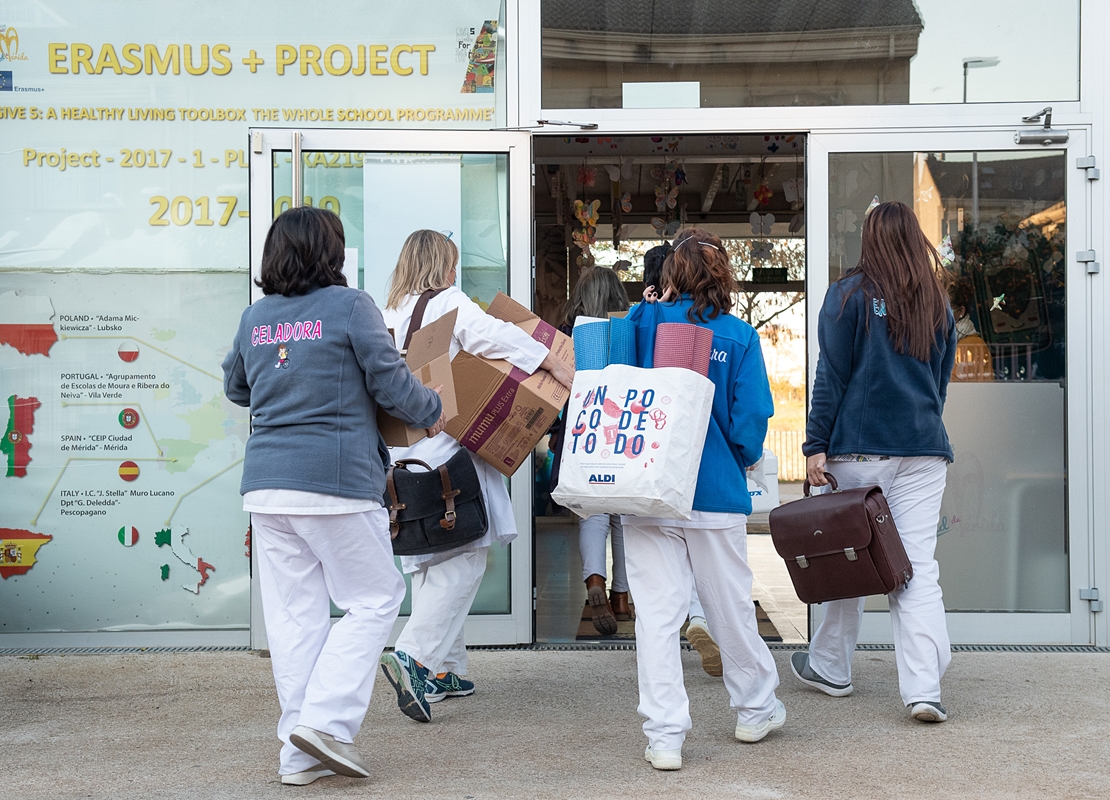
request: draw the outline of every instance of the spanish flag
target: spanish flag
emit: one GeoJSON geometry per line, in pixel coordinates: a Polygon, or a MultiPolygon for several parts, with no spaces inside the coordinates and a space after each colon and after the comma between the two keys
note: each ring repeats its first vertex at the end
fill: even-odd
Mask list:
{"type": "Polygon", "coordinates": [[[36,555],[39,548],[52,540],[52,536],[20,529],[0,528],[0,577],[6,579],[11,576],[25,574],[36,564],[36,555]]]}
{"type": "Polygon", "coordinates": [[[120,464],[118,471],[121,478],[125,481],[130,482],[136,480],[140,471],[138,465],[133,461],[128,460],[120,464]]]}

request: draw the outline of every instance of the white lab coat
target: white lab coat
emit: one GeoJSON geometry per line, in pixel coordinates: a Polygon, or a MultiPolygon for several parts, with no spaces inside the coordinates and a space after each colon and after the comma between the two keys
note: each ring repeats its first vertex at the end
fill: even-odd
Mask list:
{"type": "MultiPolygon", "coordinates": [[[[487,314],[457,287],[451,287],[431,299],[425,310],[421,325],[426,326],[456,308],[458,312],[450,348],[450,358],[454,358],[460,350],[491,359],[503,359],[527,373],[534,373],[547,355],[548,349],[519,328],[487,314]]],[[[489,529],[484,537],[448,553],[401,557],[403,572],[415,572],[419,565],[433,558],[441,560],[448,554],[471,550],[498,542],[504,545],[516,538],[517,532],[509,494],[503,476],[483,460],[472,455],[482,488],[489,521],[489,529]]],[[[390,452],[393,462],[405,458],[421,459],[433,467],[446,462],[462,446],[445,432],[431,439],[425,439],[408,448],[391,448],[390,452]]],[[[402,345],[419,295],[408,296],[398,309],[382,309],[386,325],[393,330],[398,348],[402,345]]]]}

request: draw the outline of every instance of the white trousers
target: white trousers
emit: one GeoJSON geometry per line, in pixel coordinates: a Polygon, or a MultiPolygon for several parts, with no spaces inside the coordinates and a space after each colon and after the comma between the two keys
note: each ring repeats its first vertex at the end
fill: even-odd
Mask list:
{"type": "Polygon", "coordinates": [[[705,618],[705,612],[699,597],[696,586],[692,590],[689,603],[688,615],[690,619],[697,617],[705,618]]]}
{"type": "MultiPolygon", "coordinates": [[[[905,705],[921,701],[940,701],[940,680],[951,660],[951,651],[939,578],[939,567],[934,557],[941,503],[946,481],[947,461],[940,457],[892,457],[884,461],[858,462],[829,462],[826,467],[843,489],[877,484],[883,491],[913,569],[913,577],[906,586],[888,595],[901,697],[905,705]]],[[[865,598],[827,602],[824,619],[816,631],[809,649],[811,667],[823,678],[837,684],[851,683],[851,662],[863,617],[865,598]]]]}
{"type": "Polygon", "coordinates": [[[289,735],[296,725],[306,725],[350,744],[358,733],[370,701],[378,661],[404,598],[404,581],[395,566],[388,531],[388,511],[381,510],[337,515],[288,515],[252,514],[252,541],[258,552],[259,582],[273,672],[282,713],[277,728],[282,744],[279,773],[288,774],[313,768],[318,762],[289,743],[289,735]],[[347,613],[332,626],[329,598],[347,613]]]}
{"type": "Polygon", "coordinates": [[[411,575],[412,589],[412,603],[411,614],[394,647],[414,658],[434,674],[450,672],[466,676],[468,663],[463,633],[464,624],[484,576],[489,547],[480,547],[449,556],[441,560],[434,559],[421,563],[411,575]]]}
{"type": "Polygon", "coordinates": [[[638,713],[646,719],[643,728],[652,749],[680,749],[691,724],[688,699],[684,687],[678,633],[688,614],[692,587],[695,583],[703,604],[707,623],[721,650],[725,685],[739,722],[749,724],[765,721],[773,713],[778,676],[774,660],[759,634],[751,594],[753,576],[746,560],[746,516],[729,514],[732,527],[713,529],[675,525],[636,524],[635,518],[625,517],[625,544],[630,590],[637,600],[636,633],[639,694],[638,713]]]}
{"type": "Polygon", "coordinates": [[[623,523],[619,515],[598,514],[579,520],[579,544],[583,567],[583,580],[594,574],[607,578],[607,539],[611,533],[612,539],[613,573],[610,589],[615,592],[628,592],[623,523]]]}

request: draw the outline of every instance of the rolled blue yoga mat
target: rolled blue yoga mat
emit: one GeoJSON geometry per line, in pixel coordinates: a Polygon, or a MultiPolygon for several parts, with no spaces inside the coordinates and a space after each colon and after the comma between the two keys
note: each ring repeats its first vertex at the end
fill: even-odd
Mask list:
{"type": "Polygon", "coordinates": [[[580,320],[576,324],[573,331],[573,339],[575,354],[576,369],[596,370],[604,368],[608,362],[610,341],[610,326],[608,321],[602,320],[584,322],[580,320]]]}
{"type": "Polygon", "coordinates": [[[636,327],[634,323],[624,318],[613,317],[609,321],[609,348],[608,363],[636,366],[636,327]]]}

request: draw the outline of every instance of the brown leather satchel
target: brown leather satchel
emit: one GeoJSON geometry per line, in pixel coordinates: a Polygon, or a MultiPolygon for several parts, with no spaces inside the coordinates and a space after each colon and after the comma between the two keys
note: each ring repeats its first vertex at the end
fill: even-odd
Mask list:
{"type": "Polygon", "coordinates": [[[906,584],[912,578],[913,570],[880,487],[872,486],[839,490],[834,476],[825,472],[833,492],[811,496],[809,480],[804,483],[804,498],[781,506],[771,511],[769,519],[772,539],[777,552],[785,561],[799,599],[808,604],[889,593],[906,584]]]}
{"type": "Polygon", "coordinates": [[[390,530],[394,555],[421,555],[449,550],[481,538],[488,529],[488,520],[478,475],[468,451],[461,449],[445,463],[434,469],[424,462],[416,459],[402,459],[388,469],[386,481],[387,488],[383,501],[390,514],[390,530]],[[409,469],[414,465],[422,466],[426,471],[419,472],[409,469]]]}

